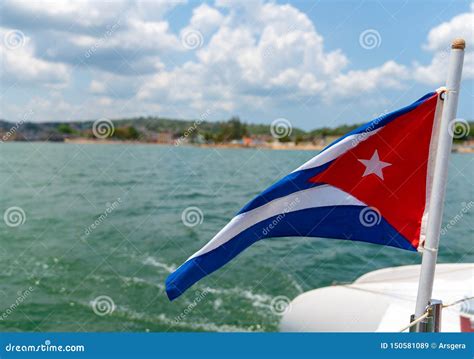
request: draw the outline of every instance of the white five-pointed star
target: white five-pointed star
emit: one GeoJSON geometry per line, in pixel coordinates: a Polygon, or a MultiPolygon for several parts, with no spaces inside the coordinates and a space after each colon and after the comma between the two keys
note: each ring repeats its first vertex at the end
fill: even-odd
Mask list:
{"type": "Polygon", "coordinates": [[[364,177],[370,174],[374,174],[376,175],[383,180],[384,178],[382,169],[386,167],[391,166],[391,163],[384,162],[380,160],[377,150],[376,149],[370,160],[361,159],[357,159],[366,166],[365,170],[362,176],[363,177],[364,177]]]}

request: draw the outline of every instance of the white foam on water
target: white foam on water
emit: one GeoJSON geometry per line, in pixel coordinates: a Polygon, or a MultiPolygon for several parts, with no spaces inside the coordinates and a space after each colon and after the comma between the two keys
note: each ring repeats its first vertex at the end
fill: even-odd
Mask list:
{"type": "Polygon", "coordinates": [[[212,332],[248,332],[252,330],[246,328],[232,325],[222,324],[222,325],[206,322],[187,322],[183,320],[177,320],[169,317],[163,313],[156,316],[151,316],[148,314],[136,312],[124,306],[118,306],[115,311],[118,315],[122,314],[129,319],[150,322],[155,324],[158,322],[169,326],[168,331],[172,331],[174,327],[177,328],[196,330],[200,330],[212,332]]]}
{"type": "Polygon", "coordinates": [[[288,276],[290,282],[295,288],[298,292],[300,294],[304,292],[304,291],[301,285],[297,282],[293,276],[289,275],[288,276]]]}
{"type": "Polygon", "coordinates": [[[169,265],[165,263],[161,262],[157,259],[153,257],[149,256],[143,262],[143,264],[148,265],[155,267],[160,268],[164,270],[169,273],[171,273],[175,271],[177,267],[173,264],[169,265]]]}
{"type": "Polygon", "coordinates": [[[254,293],[247,289],[243,289],[238,287],[227,289],[222,288],[216,289],[217,288],[204,287],[203,291],[214,294],[221,295],[228,295],[235,296],[246,299],[250,301],[254,307],[268,308],[273,298],[274,297],[267,294],[262,294],[254,293]]]}
{"type": "Polygon", "coordinates": [[[121,276],[119,277],[126,283],[133,283],[144,284],[152,286],[157,288],[161,290],[160,291],[164,292],[165,291],[165,287],[164,284],[151,282],[145,279],[137,277],[133,277],[121,276]]]}
{"type": "Polygon", "coordinates": [[[223,302],[222,299],[218,298],[219,299],[214,300],[213,305],[214,310],[218,310],[221,306],[223,302]]]}

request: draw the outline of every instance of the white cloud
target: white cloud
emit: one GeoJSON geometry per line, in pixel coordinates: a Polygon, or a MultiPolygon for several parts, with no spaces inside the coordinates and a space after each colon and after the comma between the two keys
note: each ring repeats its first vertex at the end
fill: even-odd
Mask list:
{"type": "MultiPolygon", "coordinates": [[[[57,1],[49,2],[47,7],[43,1],[9,1],[4,2],[5,20],[10,28],[16,23],[28,36],[26,45],[14,51],[0,44],[3,78],[13,82],[64,86],[72,75],[78,77],[87,72],[89,77],[85,85],[80,81],[71,81],[82,95],[81,104],[70,105],[68,114],[80,113],[83,118],[107,116],[162,111],[181,117],[191,117],[208,110],[217,118],[249,108],[260,114],[278,106],[294,106],[313,98],[333,104],[341,103],[346,99],[356,100],[362,94],[373,93],[385,89],[401,89],[413,78],[420,82],[438,85],[444,82],[447,57],[446,45],[455,37],[464,36],[468,42],[473,43],[472,34],[473,12],[463,13],[429,31],[424,49],[433,54],[431,63],[425,65],[415,64],[408,66],[389,61],[372,68],[361,70],[350,66],[350,59],[341,49],[327,50],[324,38],[307,15],[295,7],[274,2],[219,0],[214,5],[204,4],[196,5],[186,25],[180,29],[169,26],[174,17],[165,17],[183,1],[164,2],[118,0],[110,3],[85,0],[72,2],[57,1]],[[199,31],[203,41],[195,48],[183,46],[182,35],[190,31],[199,31]]],[[[474,78],[473,53],[469,46],[466,54],[465,77],[474,78]]],[[[50,110],[56,114],[59,108],[66,111],[67,103],[61,98],[61,105],[50,110]]],[[[46,113],[48,104],[54,107],[54,102],[44,100],[40,109],[46,113]]]]}
{"type": "Polygon", "coordinates": [[[136,17],[144,20],[145,21],[151,21],[159,19],[163,19],[164,16],[173,11],[177,7],[187,3],[187,0],[171,0],[163,1],[141,0],[137,0],[133,1],[129,1],[130,6],[133,13],[136,17]]]}
{"type": "Polygon", "coordinates": [[[180,42],[176,35],[172,34],[166,21],[146,21],[136,18],[116,19],[107,25],[106,29],[97,32],[93,35],[85,34],[70,34],[62,32],[48,33],[48,41],[40,41],[41,47],[38,52],[47,60],[64,62],[74,66],[87,66],[102,69],[103,71],[134,76],[146,73],[153,73],[163,68],[163,64],[160,58],[161,54],[172,52],[183,51],[180,42]]]}
{"type": "Polygon", "coordinates": [[[95,70],[90,72],[92,79],[88,88],[89,93],[95,96],[105,96],[117,99],[129,99],[134,98],[143,81],[147,81],[148,77],[138,77],[119,75],[95,70]]]}
{"type": "Polygon", "coordinates": [[[109,97],[100,97],[98,100],[99,105],[104,106],[109,106],[113,103],[113,99],[112,99],[109,97]]]}
{"type": "Polygon", "coordinates": [[[47,25],[49,30],[54,29],[74,33],[81,31],[96,30],[113,22],[120,18],[139,18],[145,21],[153,21],[160,20],[170,11],[175,7],[187,2],[183,0],[166,1],[134,0],[136,1],[124,0],[105,1],[87,0],[74,1],[54,0],[4,0],[2,3],[2,10],[5,14],[1,21],[14,21],[21,22],[25,27],[32,28],[47,25]]]}
{"type": "Polygon", "coordinates": [[[162,50],[175,50],[179,48],[179,41],[176,35],[171,34],[169,30],[169,24],[165,21],[143,21],[140,19],[129,19],[127,26],[127,31],[122,32],[118,31],[116,36],[112,36],[110,40],[105,42],[105,46],[118,49],[130,49],[138,52],[147,50],[156,52],[162,50]]]}
{"type": "Polygon", "coordinates": [[[406,66],[400,65],[393,61],[389,61],[382,65],[382,66],[363,71],[350,71],[347,73],[336,76],[334,80],[334,86],[332,86],[329,95],[333,96],[352,97],[356,97],[363,93],[389,88],[402,88],[405,80],[409,78],[409,71],[406,66]]]}
{"type": "Polygon", "coordinates": [[[90,92],[96,94],[101,94],[105,92],[106,91],[106,87],[103,82],[100,82],[96,80],[92,80],[89,87],[90,92]]]}
{"type": "Polygon", "coordinates": [[[137,97],[141,100],[147,100],[151,102],[159,102],[165,104],[183,117],[189,117],[192,112],[210,109],[216,111],[229,111],[233,110],[235,102],[232,93],[227,85],[216,81],[211,77],[206,76],[216,76],[201,64],[189,62],[171,71],[164,71],[157,74],[144,83],[144,85],[139,89],[137,97]]]}
{"type": "Polygon", "coordinates": [[[198,30],[205,34],[210,32],[216,29],[222,24],[224,20],[224,16],[216,9],[206,4],[203,4],[193,9],[193,13],[189,24],[190,28],[198,30]]]}
{"type": "Polygon", "coordinates": [[[87,0],[81,1],[64,1],[60,0],[44,1],[7,0],[2,6],[2,22],[13,28],[21,29],[35,43],[35,56],[46,61],[58,62],[79,67],[88,66],[98,68],[110,72],[133,75],[156,72],[163,67],[160,57],[161,53],[182,51],[178,37],[170,30],[169,23],[162,18],[167,12],[184,1],[166,2],[138,1],[120,0],[109,2],[87,0]]]}
{"type": "Polygon", "coordinates": [[[161,71],[144,84],[138,93],[141,99],[155,101],[159,99],[165,102],[186,103],[192,108],[198,109],[215,108],[223,110],[231,110],[240,106],[258,107],[263,102],[255,100],[259,97],[300,97],[311,96],[327,87],[335,73],[340,73],[348,63],[348,59],[340,50],[329,52],[325,51],[323,38],[316,30],[307,16],[292,6],[256,2],[251,5],[239,3],[224,4],[231,9],[226,16],[204,4],[195,10],[187,28],[204,29],[204,46],[196,51],[196,59],[169,71],[161,71]],[[212,14],[204,27],[202,13],[212,14]],[[216,29],[212,32],[210,22],[216,29]]]}
{"type": "Polygon", "coordinates": [[[0,75],[0,80],[5,84],[36,84],[62,86],[69,82],[70,74],[66,65],[59,63],[54,63],[43,60],[35,56],[35,51],[34,46],[30,38],[25,36],[21,32],[17,32],[13,29],[0,28],[0,58],[2,59],[0,75]],[[12,36],[15,36],[17,42],[13,43],[12,36]]]}
{"type": "Polygon", "coordinates": [[[431,51],[442,51],[446,49],[448,44],[450,44],[453,39],[458,37],[465,38],[467,41],[472,40],[474,32],[474,4],[472,4],[470,12],[460,14],[454,17],[449,21],[441,24],[430,30],[428,37],[428,41],[425,48],[431,51]]]}
{"type": "Polygon", "coordinates": [[[441,85],[445,83],[446,79],[449,56],[450,45],[453,39],[461,37],[465,39],[467,44],[465,54],[463,77],[465,79],[474,79],[474,73],[474,4],[471,4],[471,11],[457,15],[450,20],[435,27],[428,34],[427,42],[424,46],[424,48],[434,54],[431,63],[427,65],[423,65],[415,63],[414,75],[415,79],[423,83],[434,85],[441,85]]]}
{"type": "Polygon", "coordinates": [[[35,27],[35,26],[47,24],[50,29],[60,29],[66,31],[76,32],[79,30],[90,27],[98,27],[108,23],[120,14],[127,10],[129,2],[126,0],[118,0],[111,2],[107,2],[90,0],[72,1],[50,0],[5,0],[2,5],[2,11],[5,11],[5,21],[15,21],[20,22],[25,26],[35,27]]]}

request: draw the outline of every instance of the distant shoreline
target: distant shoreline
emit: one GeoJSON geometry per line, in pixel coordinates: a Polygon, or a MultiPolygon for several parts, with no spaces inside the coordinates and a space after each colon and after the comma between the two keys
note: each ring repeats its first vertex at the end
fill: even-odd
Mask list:
{"type": "MultiPolygon", "coordinates": [[[[249,145],[229,143],[200,144],[190,143],[183,143],[177,145],[173,143],[147,142],[143,141],[123,140],[97,139],[85,138],[67,138],[62,141],[17,141],[13,140],[3,142],[6,143],[39,142],[61,143],[72,144],[81,144],[120,145],[149,145],[156,146],[179,147],[209,148],[232,149],[255,149],[278,150],[290,150],[313,151],[320,151],[322,150],[327,146],[304,143],[296,145],[294,142],[283,143],[275,142],[262,145],[249,145]]],[[[470,144],[463,144],[455,143],[453,145],[452,152],[457,153],[474,153],[474,145],[470,144]]]]}
{"type": "Polygon", "coordinates": [[[258,149],[281,150],[303,150],[320,151],[325,147],[320,145],[306,144],[296,145],[292,142],[288,143],[276,143],[278,144],[271,143],[267,145],[248,145],[227,143],[213,144],[199,144],[185,143],[177,145],[170,143],[146,142],[122,140],[107,140],[80,138],[74,139],[66,139],[61,143],[82,144],[128,144],[133,145],[137,144],[148,145],[155,145],[166,146],[181,147],[214,148],[237,149],[253,149],[258,148],[258,149]]]}
{"type": "MultiPolygon", "coordinates": [[[[95,121],[81,122],[60,122],[38,123],[22,122],[12,123],[0,119],[0,142],[19,141],[42,141],[81,144],[144,144],[179,147],[183,146],[207,148],[236,149],[297,150],[319,152],[338,139],[360,127],[362,124],[341,125],[332,128],[328,127],[323,127],[309,131],[305,131],[293,126],[287,121],[274,122],[270,125],[253,124],[241,122],[238,117],[233,117],[227,121],[216,122],[202,121],[186,121],[151,117],[143,118],[136,118],[115,120],[101,119],[95,121]]],[[[470,132],[474,127],[474,122],[460,121],[455,130],[457,140],[453,148],[453,152],[468,153],[474,153],[474,134],[470,132]]]]}
{"type": "MultiPolygon", "coordinates": [[[[139,141],[117,140],[108,140],[81,138],[77,138],[75,139],[67,139],[59,143],[82,144],[104,144],[109,145],[116,144],[139,145],[156,145],[163,146],[182,147],[213,148],[236,149],[256,149],[281,150],[297,150],[320,151],[326,147],[324,146],[304,143],[296,146],[293,142],[285,143],[272,143],[265,145],[248,145],[227,143],[215,144],[194,144],[188,143],[176,145],[172,143],[143,142],[139,141]]],[[[461,144],[453,144],[452,152],[459,153],[474,153],[474,146],[461,144]]]]}

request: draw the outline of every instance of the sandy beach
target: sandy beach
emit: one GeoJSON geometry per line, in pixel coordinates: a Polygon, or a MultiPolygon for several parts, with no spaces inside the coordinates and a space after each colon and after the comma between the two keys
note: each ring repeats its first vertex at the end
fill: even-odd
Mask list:
{"type": "MultiPolygon", "coordinates": [[[[183,146],[207,148],[236,149],[246,149],[255,148],[273,150],[294,150],[321,151],[325,146],[304,143],[296,145],[292,142],[288,143],[269,143],[265,145],[247,145],[227,143],[217,144],[193,144],[187,143],[176,145],[172,143],[140,142],[142,141],[124,141],[100,139],[80,138],[74,139],[65,139],[64,143],[79,144],[106,144],[149,145],[172,146],[176,146],[178,147],[183,146]]],[[[466,144],[453,144],[452,151],[458,153],[474,153],[474,144],[470,143],[466,144]]]]}

